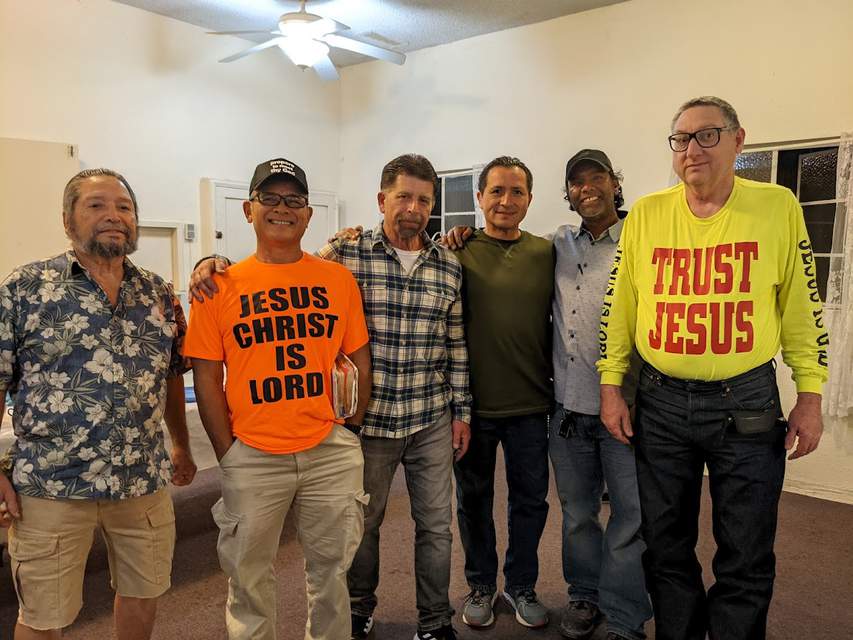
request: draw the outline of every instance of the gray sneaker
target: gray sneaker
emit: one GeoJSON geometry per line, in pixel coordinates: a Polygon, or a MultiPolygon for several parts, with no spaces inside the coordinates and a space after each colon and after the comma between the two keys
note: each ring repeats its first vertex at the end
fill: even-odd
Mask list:
{"type": "Polygon", "coordinates": [[[498,595],[496,591],[490,591],[474,588],[465,598],[462,611],[462,621],[469,626],[475,628],[488,627],[494,623],[494,615],[493,608],[498,595]]]}
{"type": "Polygon", "coordinates": [[[591,635],[601,619],[601,614],[598,608],[595,604],[585,601],[570,601],[566,607],[562,610],[560,625],[560,631],[563,636],[575,640],[581,640],[591,635]]]}
{"type": "Polygon", "coordinates": [[[548,616],[547,611],[543,604],[539,601],[534,589],[528,589],[515,593],[514,595],[504,590],[502,593],[504,600],[512,607],[516,614],[516,619],[521,625],[531,628],[538,628],[547,625],[548,621],[548,616]]]}

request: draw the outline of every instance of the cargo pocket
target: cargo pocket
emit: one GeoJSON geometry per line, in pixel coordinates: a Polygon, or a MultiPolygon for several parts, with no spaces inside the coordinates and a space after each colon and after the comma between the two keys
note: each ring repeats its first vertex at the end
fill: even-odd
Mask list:
{"type": "Polygon", "coordinates": [[[241,560],[241,544],[238,533],[241,517],[232,513],[225,508],[224,502],[221,497],[211,508],[212,516],[219,529],[217,548],[220,564],[223,571],[229,577],[234,576],[241,560]]]}
{"type": "Polygon", "coordinates": [[[357,550],[361,542],[364,530],[364,509],[368,504],[370,499],[369,495],[362,492],[354,494],[353,498],[347,508],[345,516],[345,555],[344,559],[345,569],[349,568],[357,550]]]}
{"type": "Polygon", "coordinates": [[[49,536],[27,533],[23,539],[14,533],[10,538],[9,552],[11,560],[11,568],[14,586],[22,610],[33,612],[37,610],[58,612],[59,608],[59,535],[49,536]]]}
{"type": "Polygon", "coordinates": [[[157,585],[169,585],[171,577],[171,570],[175,544],[175,515],[171,496],[167,493],[163,500],[149,509],[145,513],[149,529],[152,546],[152,565],[154,569],[154,579],[157,585]]]}

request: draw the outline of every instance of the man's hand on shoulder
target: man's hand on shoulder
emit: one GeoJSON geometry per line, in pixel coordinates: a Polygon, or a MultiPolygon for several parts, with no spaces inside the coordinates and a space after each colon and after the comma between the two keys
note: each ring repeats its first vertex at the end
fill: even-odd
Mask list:
{"type": "Polygon", "coordinates": [[[789,455],[788,460],[792,460],[806,455],[817,449],[823,430],[821,407],[821,395],[816,393],[800,392],[795,405],[788,416],[788,431],[785,441],[785,449],[790,451],[794,446],[796,438],[796,449],[789,455]]]}
{"type": "Polygon", "coordinates": [[[331,243],[336,240],[353,241],[359,240],[364,233],[362,225],[344,228],[340,230],[332,237],[327,240],[331,243]]]}
{"type": "Polygon", "coordinates": [[[462,249],[474,232],[473,227],[458,225],[450,229],[447,234],[440,239],[440,244],[454,251],[462,249]]]}
{"type": "Polygon", "coordinates": [[[212,299],[219,290],[213,279],[214,273],[224,273],[230,265],[226,258],[220,256],[213,256],[201,260],[196,266],[191,275],[189,284],[190,302],[197,301],[203,304],[205,296],[212,299]]]}

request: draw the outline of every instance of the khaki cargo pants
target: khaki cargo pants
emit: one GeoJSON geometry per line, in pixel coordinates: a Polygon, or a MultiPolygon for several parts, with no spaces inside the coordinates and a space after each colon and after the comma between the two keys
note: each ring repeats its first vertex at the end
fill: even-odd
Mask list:
{"type": "Polygon", "coordinates": [[[305,640],[350,640],[350,610],[346,575],[363,533],[363,507],[368,498],[363,493],[363,460],[359,438],[341,426],[334,425],[329,435],[314,448],[294,454],[273,454],[254,449],[237,439],[222,459],[222,497],[211,510],[220,530],[217,549],[221,566],[228,579],[228,597],[226,605],[226,626],[230,640],[274,640],[276,636],[276,595],[273,563],[277,553],[285,516],[293,508],[298,537],[304,553],[308,612],[305,640]]]}

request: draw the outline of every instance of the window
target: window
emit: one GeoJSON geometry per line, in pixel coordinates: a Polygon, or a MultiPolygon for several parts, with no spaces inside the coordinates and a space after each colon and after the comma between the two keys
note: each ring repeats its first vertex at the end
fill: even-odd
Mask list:
{"type": "Polygon", "coordinates": [[[449,172],[439,175],[439,185],[437,191],[435,204],[426,229],[430,237],[435,238],[443,234],[456,225],[477,226],[476,204],[474,200],[474,173],[471,169],[465,171],[449,172]]]}
{"type": "MultiPolygon", "coordinates": [[[[843,235],[846,212],[836,192],[836,175],[838,152],[838,143],[827,143],[820,146],[797,147],[781,146],[774,148],[745,151],[738,156],[735,167],[737,175],[753,180],[775,183],[788,187],[797,197],[803,209],[805,222],[814,253],[818,287],[821,299],[831,306],[840,305],[840,300],[826,300],[827,284],[830,273],[839,278],[843,272],[843,235]]],[[[840,285],[835,291],[841,291],[840,285]]]]}

